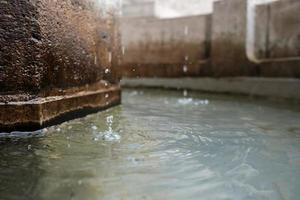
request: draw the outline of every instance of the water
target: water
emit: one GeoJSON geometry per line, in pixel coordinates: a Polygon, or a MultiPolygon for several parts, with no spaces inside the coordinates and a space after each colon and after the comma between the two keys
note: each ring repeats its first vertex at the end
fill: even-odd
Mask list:
{"type": "Polygon", "coordinates": [[[86,199],[90,200],[107,199],[209,199],[280,199],[300,199],[300,107],[243,98],[207,95],[188,92],[185,97],[182,91],[140,90],[124,90],[123,95],[123,105],[106,111],[33,133],[24,133],[21,138],[5,135],[11,139],[2,139],[0,145],[0,199],[39,199],[48,200],[86,199]]]}

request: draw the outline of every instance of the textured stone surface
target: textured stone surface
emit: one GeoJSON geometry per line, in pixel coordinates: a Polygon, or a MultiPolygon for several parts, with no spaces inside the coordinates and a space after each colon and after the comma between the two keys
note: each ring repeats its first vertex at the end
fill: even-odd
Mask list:
{"type": "Polygon", "coordinates": [[[97,7],[96,1],[73,0],[69,1],[31,0],[11,0],[9,1],[1,1],[0,13],[1,17],[0,24],[0,42],[1,46],[0,55],[0,83],[1,93],[20,91],[36,94],[45,89],[61,87],[69,87],[93,83],[106,78],[104,73],[105,69],[112,67],[109,58],[113,48],[112,33],[114,24],[110,18],[104,18],[100,16],[100,8],[97,7]]]}
{"type": "MultiPolygon", "coordinates": [[[[22,125],[22,112],[24,116],[32,113],[32,120],[40,119],[40,124],[43,124],[44,119],[48,114],[39,116],[40,111],[36,110],[39,106],[36,106],[39,98],[48,98],[52,96],[59,96],[64,97],[67,91],[71,92],[74,97],[70,101],[74,101],[72,110],[80,110],[82,98],[82,105],[86,104],[84,99],[80,94],[89,91],[97,85],[97,91],[102,94],[106,87],[114,83],[118,83],[119,78],[115,70],[115,66],[118,59],[119,39],[119,34],[115,17],[112,11],[104,13],[98,0],[71,0],[67,1],[61,0],[1,0],[0,5],[0,106],[1,111],[0,128],[5,124],[15,121],[22,125]],[[31,112],[27,112],[30,106],[23,110],[17,105],[21,102],[27,101],[32,100],[34,104],[31,108],[31,112]],[[8,102],[14,102],[10,107],[9,112],[5,110],[8,102]],[[95,84],[101,82],[103,84],[95,84]],[[81,90],[78,88],[86,88],[81,90]],[[9,118],[12,116],[16,118],[9,118]]],[[[63,100],[61,100],[61,106],[47,108],[54,109],[58,116],[69,110],[62,108],[63,100]],[[61,108],[62,112],[58,112],[61,108]]],[[[97,106],[97,101],[95,101],[91,107],[97,106]]],[[[104,107],[100,103],[99,108],[104,107]]]]}

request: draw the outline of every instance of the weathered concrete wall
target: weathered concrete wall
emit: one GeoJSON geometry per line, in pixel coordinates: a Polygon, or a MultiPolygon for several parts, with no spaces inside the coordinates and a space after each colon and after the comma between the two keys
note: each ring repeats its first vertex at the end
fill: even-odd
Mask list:
{"type": "Polygon", "coordinates": [[[257,73],[255,64],[251,63],[248,58],[246,52],[247,24],[247,1],[243,0],[222,0],[224,1],[214,2],[214,11],[212,17],[212,30],[211,63],[211,71],[213,76],[245,76],[254,75],[257,73]]]}
{"type": "Polygon", "coordinates": [[[145,16],[151,17],[155,16],[155,2],[153,1],[139,2],[141,1],[136,2],[128,3],[124,2],[123,1],[122,11],[122,15],[125,17],[147,17],[145,16]]]}
{"type": "Polygon", "coordinates": [[[163,74],[167,76],[174,76],[184,74],[190,74],[190,72],[197,73],[199,67],[199,62],[205,60],[209,57],[209,43],[211,17],[210,15],[204,15],[202,16],[198,16],[170,19],[160,19],[152,17],[136,18],[123,18],[121,22],[121,26],[123,53],[124,53],[121,65],[122,65],[125,74],[134,74],[138,76],[140,69],[143,76],[145,72],[149,76],[158,76],[163,74]],[[158,68],[169,68],[164,70],[158,68]],[[142,69],[139,68],[147,68],[150,70],[142,69]]]}
{"type": "Polygon", "coordinates": [[[300,16],[299,12],[300,8],[300,1],[290,0],[288,1],[282,1],[276,2],[270,5],[270,14],[269,46],[268,46],[270,53],[270,58],[296,57],[300,56],[300,16]]]}
{"type": "MultiPolygon", "coordinates": [[[[100,15],[100,8],[96,0],[73,0],[67,1],[59,0],[55,1],[49,0],[5,0],[0,2],[0,105],[0,129],[8,120],[13,128],[13,122],[16,121],[22,125],[22,120],[18,122],[18,115],[22,114],[22,110],[18,110],[17,102],[31,100],[35,101],[34,104],[40,104],[35,98],[47,98],[47,103],[50,96],[67,96],[72,97],[78,103],[74,103],[74,107],[63,110],[63,100],[61,104],[53,108],[55,114],[51,118],[54,118],[65,112],[75,111],[84,107],[91,107],[95,108],[104,106],[96,102],[87,104],[78,102],[77,95],[82,96],[84,92],[90,91],[96,93],[101,91],[104,92],[110,85],[118,82],[118,78],[113,65],[113,60],[117,60],[118,54],[118,31],[116,27],[115,20],[112,14],[105,17],[100,15]],[[15,109],[11,110],[12,114],[10,116],[4,109],[7,103],[15,105],[15,109]]],[[[44,119],[49,117],[41,115],[31,117],[37,117],[40,125],[44,124],[44,119]]],[[[31,108],[33,113],[41,113],[35,108],[31,108]]],[[[28,116],[27,123],[31,122],[28,116]]]]}
{"type": "Polygon", "coordinates": [[[255,43],[262,46],[259,49],[257,57],[261,59],[300,57],[300,14],[299,16],[300,5],[299,1],[287,0],[289,1],[280,1],[258,6],[256,9],[256,39],[263,40],[255,43]]]}
{"type": "Polygon", "coordinates": [[[260,5],[256,7],[255,34],[255,54],[256,58],[259,62],[260,72],[259,76],[280,77],[300,77],[300,67],[299,69],[300,61],[300,19],[299,14],[300,2],[293,0],[281,0],[283,1],[272,2],[272,3],[260,5]]]}
{"type": "Polygon", "coordinates": [[[257,60],[267,58],[269,57],[268,45],[269,46],[268,42],[269,32],[269,28],[270,8],[270,4],[263,4],[255,7],[255,27],[254,25],[255,30],[255,34],[254,39],[255,37],[254,44],[254,55],[257,60]]]}
{"type": "Polygon", "coordinates": [[[258,5],[255,9],[254,27],[249,27],[248,15],[249,8],[246,0],[223,0],[214,3],[213,14],[194,17],[169,19],[144,18],[134,19],[123,19],[121,29],[124,51],[124,55],[122,65],[124,76],[137,77],[135,76],[146,77],[153,76],[157,77],[194,76],[212,76],[216,77],[233,76],[261,76],[284,77],[300,77],[299,58],[299,48],[300,44],[299,35],[299,27],[300,22],[298,13],[300,2],[295,0],[283,0],[266,4],[258,5]],[[253,41],[250,40],[252,28],[256,29],[253,37],[253,41]],[[252,52],[249,53],[249,45],[253,45],[252,52]],[[181,70],[186,68],[182,66],[187,66],[188,70],[181,70]],[[188,34],[183,33],[188,29],[188,34]],[[184,59],[188,56],[188,62],[184,59]]]}

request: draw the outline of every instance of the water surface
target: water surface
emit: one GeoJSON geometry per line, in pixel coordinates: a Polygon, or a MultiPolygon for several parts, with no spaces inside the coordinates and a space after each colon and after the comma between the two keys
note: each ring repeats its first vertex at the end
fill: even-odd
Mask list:
{"type": "Polygon", "coordinates": [[[271,103],[261,100],[186,92],[155,90],[124,90],[123,95],[123,105],[92,115],[33,133],[24,133],[22,138],[1,134],[11,139],[2,139],[0,143],[0,199],[29,199],[54,200],[80,199],[84,200],[113,199],[180,199],[252,199],[300,199],[300,107],[279,103],[271,103]]]}

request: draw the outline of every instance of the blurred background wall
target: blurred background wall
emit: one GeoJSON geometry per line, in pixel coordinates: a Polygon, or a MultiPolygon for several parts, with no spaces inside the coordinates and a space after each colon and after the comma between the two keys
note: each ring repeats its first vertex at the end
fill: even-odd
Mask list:
{"type": "Polygon", "coordinates": [[[222,0],[218,1],[212,0],[197,1],[193,0],[180,1],[172,0],[147,0],[141,1],[123,0],[121,23],[122,59],[120,63],[123,76],[134,77],[171,77],[194,76],[209,76],[218,77],[231,76],[300,77],[299,63],[300,50],[300,18],[297,12],[299,10],[300,2],[296,0],[222,0]]]}

